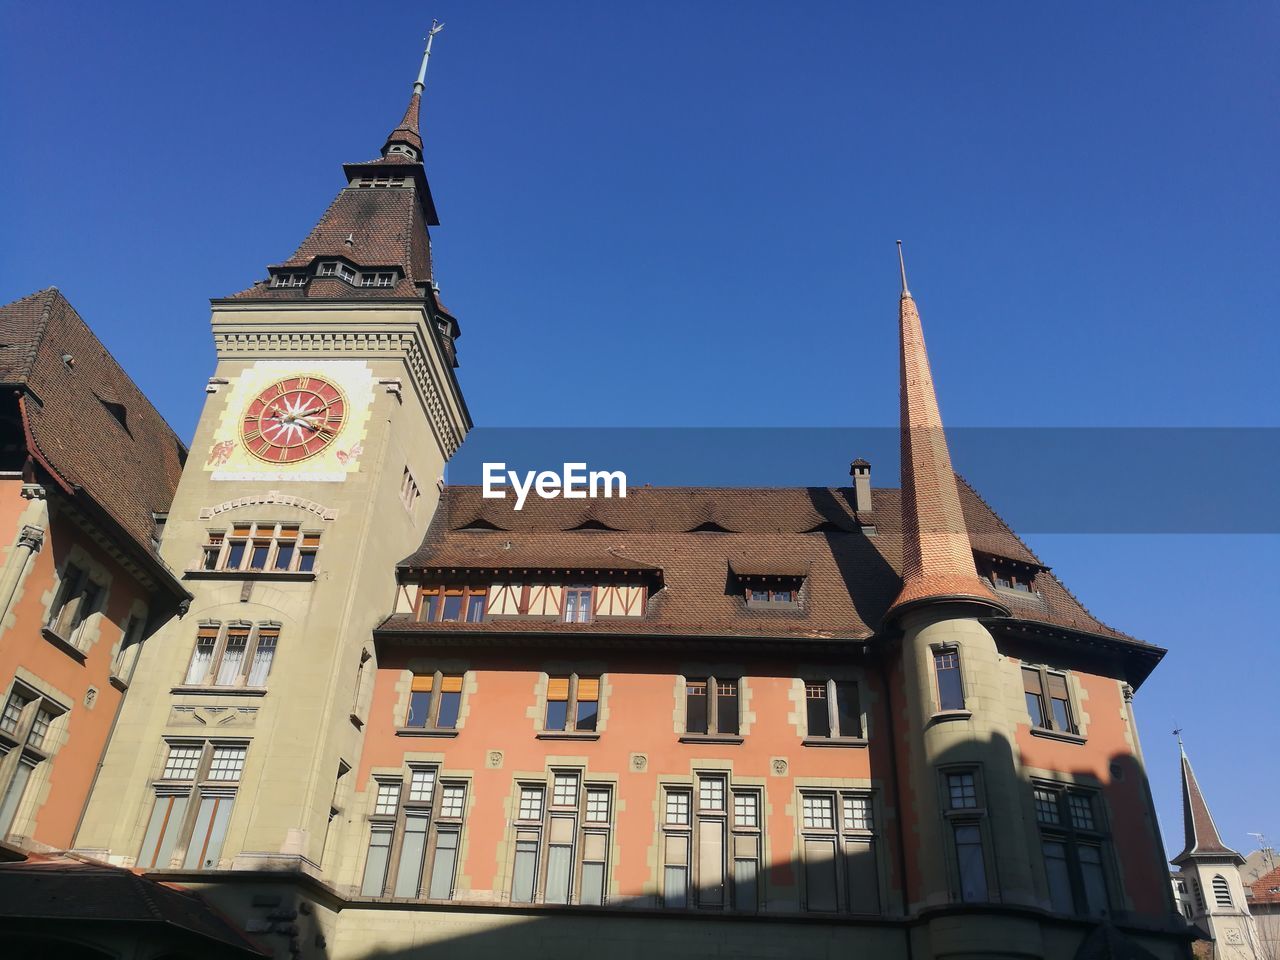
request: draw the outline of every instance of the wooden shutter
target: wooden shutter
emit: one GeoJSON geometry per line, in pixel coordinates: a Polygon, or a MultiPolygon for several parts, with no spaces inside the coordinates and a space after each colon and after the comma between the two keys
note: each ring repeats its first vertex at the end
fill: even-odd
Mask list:
{"type": "Polygon", "coordinates": [[[591,701],[591,702],[598,701],[599,697],[599,684],[600,682],[598,678],[580,678],[578,682],[577,698],[578,702],[591,701]]]}
{"type": "MultiPolygon", "coordinates": [[[[569,685],[569,677],[550,677],[548,684],[547,698],[550,700],[559,701],[568,699],[569,685]]],[[[581,699],[581,685],[579,698],[581,699]]]]}

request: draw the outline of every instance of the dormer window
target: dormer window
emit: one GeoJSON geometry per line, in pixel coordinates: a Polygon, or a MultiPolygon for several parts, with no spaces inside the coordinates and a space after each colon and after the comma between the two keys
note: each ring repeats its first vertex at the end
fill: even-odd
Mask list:
{"type": "Polygon", "coordinates": [[[323,277],[337,277],[351,284],[355,284],[357,279],[357,275],[354,269],[344,263],[336,262],[326,262],[319,265],[318,274],[323,277]]]}
{"type": "Polygon", "coordinates": [[[1039,567],[998,557],[977,557],[978,572],[990,581],[996,588],[1026,593],[1035,593],[1034,583],[1039,567]]]}
{"type": "Polygon", "coordinates": [[[278,288],[297,287],[305,286],[307,278],[305,273],[278,273],[273,278],[273,286],[278,288]]]}
{"type": "MultiPolygon", "coordinates": [[[[406,177],[364,177],[360,178],[355,181],[355,187],[360,188],[388,187],[395,186],[404,186],[406,182],[406,177]]],[[[393,146],[392,151],[396,150],[393,146]]]]}
{"type": "Polygon", "coordinates": [[[390,288],[394,286],[395,280],[395,274],[391,272],[379,272],[377,273],[368,272],[360,274],[360,286],[368,288],[374,287],[381,288],[390,288]]]}
{"type": "Polygon", "coordinates": [[[738,590],[742,592],[748,609],[769,609],[794,610],[799,606],[800,592],[805,578],[798,575],[789,575],[737,574],[736,578],[738,590]]]}

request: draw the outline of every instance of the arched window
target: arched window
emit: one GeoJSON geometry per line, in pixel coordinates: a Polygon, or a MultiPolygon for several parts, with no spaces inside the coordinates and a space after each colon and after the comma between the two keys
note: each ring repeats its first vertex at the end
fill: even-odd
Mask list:
{"type": "Polygon", "coordinates": [[[1214,898],[1217,906],[1231,908],[1233,904],[1229,885],[1227,880],[1221,875],[1215,875],[1212,882],[1214,898]]]}

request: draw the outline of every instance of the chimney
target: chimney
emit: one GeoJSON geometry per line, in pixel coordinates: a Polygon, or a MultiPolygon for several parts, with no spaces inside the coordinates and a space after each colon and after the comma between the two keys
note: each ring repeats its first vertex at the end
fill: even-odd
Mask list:
{"type": "Polygon", "coordinates": [[[850,466],[850,474],[853,479],[855,510],[860,513],[868,513],[872,511],[872,503],[870,469],[870,463],[864,459],[860,458],[853,461],[850,466]]]}

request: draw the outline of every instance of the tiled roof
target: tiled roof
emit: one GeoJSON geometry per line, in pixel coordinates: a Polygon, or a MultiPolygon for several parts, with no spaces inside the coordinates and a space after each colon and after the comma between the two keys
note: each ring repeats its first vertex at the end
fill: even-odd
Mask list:
{"type": "Polygon", "coordinates": [[[1251,906],[1259,904],[1271,904],[1280,905],[1280,866],[1258,877],[1250,886],[1250,894],[1248,899],[1251,906]]]}
{"type": "Polygon", "coordinates": [[[432,278],[429,241],[416,182],[410,177],[403,186],[361,188],[351,185],[341,191],[294,254],[277,267],[305,268],[319,257],[342,258],[359,268],[398,267],[404,274],[396,286],[388,288],[354,287],[339,279],[314,277],[303,287],[273,287],[265,280],[229,298],[234,300],[395,299],[424,296],[417,285],[429,284],[432,278]]]}
{"type": "Polygon", "coordinates": [[[395,129],[389,134],[383,151],[386,156],[394,155],[387,152],[387,148],[394,143],[405,143],[413,147],[421,154],[423,144],[419,129],[420,95],[416,90],[411,96],[404,116],[395,129]]]}
{"type": "Polygon", "coordinates": [[[1172,862],[1176,864],[1202,855],[1212,858],[1229,857],[1244,863],[1238,853],[1225,845],[1221,838],[1184,749],[1181,756],[1184,823],[1184,849],[1172,862]]]}
{"type": "Polygon", "coordinates": [[[896,612],[929,600],[947,598],[967,598],[996,610],[1004,609],[988,582],[978,577],[958,488],[941,419],[917,306],[905,286],[899,308],[901,371],[901,443],[903,559],[902,570],[903,586],[891,609],[896,612]]]}
{"type": "MultiPolygon", "coordinates": [[[[902,531],[899,489],[875,488],[872,512],[857,514],[851,488],[757,488],[645,487],[629,489],[626,498],[579,500],[529,498],[518,512],[512,499],[484,499],[480,487],[446,487],[436,516],[419,550],[402,562],[402,569],[501,571],[628,570],[627,563],[661,568],[664,587],[652,597],[644,618],[603,618],[589,625],[495,618],[476,624],[418,624],[401,615],[385,622],[383,631],[485,633],[554,631],[609,634],[867,639],[876,634],[902,583],[902,531]],[[729,581],[732,571],[792,573],[803,569],[806,577],[798,609],[748,609],[729,581]],[[734,533],[706,532],[709,519],[734,533]],[[588,521],[613,529],[576,529],[588,521]],[[869,524],[875,533],[853,532],[869,524]]],[[[1036,566],[1035,593],[1009,600],[1014,618],[1133,644],[1139,643],[1092,617],[966,483],[958,487],[965,524],[986,551],[1036,566]]]]}
{"type": "Polygon", "coordinates": [[[73,931],[79,923],[94,924],[109,922],[161,924],[183,935],[214,943],[229,956],[266,956],[236,928],[191,891],[166,883],[161,883],[120,868],[63,857],[33,857],[24,862],[0,864],[0,917],[22,920],[47,920],[73,931]]]}
{"type": "Polygon", "coordinates": [[[51,287],[0,308],[0,360],[0,383],[27,388],[21,402],[35,455],[65,487],[81,490],[114,520],[145,555],[152,556],[153,513],[168,511],[186,458],[187,448],[58,290],[51,287]],[[123,426],[107,405],[123,407],[123,426]]]}

